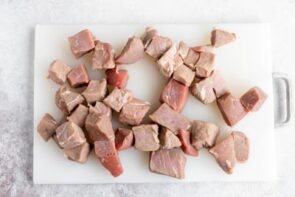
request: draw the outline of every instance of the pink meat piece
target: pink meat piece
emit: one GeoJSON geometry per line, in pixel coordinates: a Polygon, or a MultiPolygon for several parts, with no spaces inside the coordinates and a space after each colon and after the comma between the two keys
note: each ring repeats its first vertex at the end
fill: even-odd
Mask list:
{"type": "Polygon", "coordinates": [[[106,105],[110,107],[117,112],[120,112],[123,106],[133,99],[133,95],[132,95],[131,91],[124,89],[119,89],[116,87],[103,101],[106,105]]]}
{"type": "Polygon", "coordinates": [[[128,71],[123,69],[119,69],[119,66],[117,66],[113,69],[107,70],[106,72],[106,76],[108,85],[113,86],[111,87],[116,87],[120,89],[124,89],[126,86],[129,78],[128,71]]]}
{"type": "Polygon", "coordinates": [[[62,85],[66,82],[67,78],[67,74],[70,72],[71,68],[62,61],[60,60],[54,60],[51,64],[48,72],[48,76],[47,78],[51,79],[51,80],[60,85],[62,85]]]}
{"type": "Polygon", "coordinates": [[[57,123],[56,121],[50,114],[46,113],[42,118],[37,127],[37,130],[41,137],[46,141],[47,141],[54,135],[56,127],[57,127],[57,123]]]}
{"type": "Polygon", "coordinates": [[[71,86],[71,87],[75,88],[88,84],[89,80],[89,76],[88,75],[87,70],[84,64],[79,64],[68,73],[67,78],[71,86]]]}
{"type": "Polygon", "coordinates": [[[185,156],[182,151],[178,148],[173,148],[175,149],[160,149],[151,153],[150,158],[150,169],[151,171],[180,179],[183,179],[185,176],[185,170],[186,160],[185,156]]]}
{"type": "Polygon", "coordinates": [[[150,103],[146,102],[136,98],[133,98],[133,99],[123,106],[119,116],[119,121],[124,124],[127,125],[133,125],[131,126],[139,125],[142,121],[145,116],[149,110],[151,105],[150,103]]]}
{"type": "Polygon", "coordinates": [[[174,110],[178,112],[181,112],[187,100],[189,88],[173,79],[171,79],[164,88],[162,93],[160,97],[160,102],[165,103],[171,107],[174,110]]]}
{"type": "Polygon", "coordinates": [[[195,52],[195,51],[190,48],[189,48],[187,56],[183,59],[184,64],[194,71],[196,70],[196,65],[200,58],[200,53],[195,52]]]}
{"type": "Polygon", "coordinates": [[[221,75],[219,71],[218,70],[214,70],[211,76],[211,78],[213,81],[213,88],[216,98],[218,98],[230,92],[230,91],[224,79],[221,75]]]}
{"type": "Polygon", "coordinates": [[[69,149],[64,149],[64,153],[67,159],[74,161],[81,163],[85,163],[87,161],[89,153],[90,153],[90,146],[87,142],[83,144],[69,149]]]}
{"type": "Polygon", "coordinates": [[[198,156],[198,150],[193,147],[191,143],[191,133],[185,130],[181,129],[180,131],[179,129],[178,136],[180,140],[182,145],[181,147],[184,153],[185,153],[191,156],[198,156]]]}
{"type": "Polygon", "coordinates": [[[94,105],[94,109],[91,105],[90,110],[92,110],[92,113],[96,113],[97,115],[101,117],[104,116],[108,117],[111,121],[112,116],[112,112],[111,108],[106,105],[102,102],[96,102],[95,107],[94,105]]]}
{"type": "Polygon", "coordinates": [[[136,126],[132,128],[134,136],[135,142],[135,148],[142,151],[154,151],[159,149],[160,147],[158,136],[158,130],[159,128],[157,124],[141,124],[143,125],[136,126]]]}
{"type": "Polygon", "coordinates": [[[158,34],[157,30],[153,27],[148,27],[145,29],[145,33],[142,38],[143,43],[145,47],[146,48],[151,41],[152,38],[158,35],[158,34]]]}
{"type": "Polygon", "coordinates": [[[190,49],[183,41],[180,41],[178,47],[178,52],[181,58],[184,60],[187,56],[189,52],[189,48],[190,49]]]}
{"type": "Polygon", "coordinates": [[[104,79],[100,80],[91,80],[88,85],[86,89],[82,92],[82,94],[88,103],[90,104],[94,103],[98,101],[102,101],[105,97],[107,93],[107,81],[104,79]]]}
{"type": "Polygon", "coordinates": [[[202,46],[198,46],[192,47],[192,51],[193,49],[194,51],[199,53],[204,52],[214,53],[214,47],[211,45],[204,45],[202,46]]]}
{"type": "Polygon", "coordinates": [[[189,68],[183,64],[184,65],[179,66],[174,72],[173,75],[173,79],[174,79],[179,82],[188,87],[189,87],[194,79],[195,75],[195,73],[189,68]]]}
{"type": "Polygon", "coordinates": [[[123,173],[123,169],[121,164],[117,150],[116,151],[114,140],[106,139],[105,140],[101,140],[97,141],[94,142],[94,146],[95,154],[101,162],[104,167],[115,177],[116,177],[122,174],[123,173]]]}
{"type": "Polygon", "coordinates": [[[54,133],[52,137],[52,138],[56,144],[60,149],[64,149],[63,148],[59,143],[56,136],[56,133],[54,133]]]}
{"type": "Polygon", "coordinates": [[[170,149],[174,148],[182,146],[181,145],[181,143],[177,136],[171,131],[168,129],[164,127],[161,128],[163,129],[161,129],[159,137],[162,150],[163,149],[170,149]]]}
{"type": "Polygon", "coordinates": [[[213,66],[215,59],[215,54],[207,52],[201,52],[199,56],[199,58],[195,65],[196,75],[198,77],[208,77],[212,73],[214,66],[213,66]]]}
{"type": "Polygon", "coordinates": [[[233,138],[234,144],[235,156],[237,161],[242,163],[247,161],[249,156],[249,140],[245,134],[241,132],[237,131],[235,131],[231,133],[231,135],[233,138]]]}
{"type": "Polygon", "coordinates": [[[211,45],[216,48],[224,45],[234,41],[236,40],[236,35],[233,33],[228,32],[220,29],[216,29],[211,32],[211,45]]]}
{"type": "Polygon", "coordinates": [[[174,133],[177,134],[180,129],[182,129],[186,130],[190,128],[190,123],[186,117],[170,108],[167,104],[164,103],[155,111],[151,114],[149,116],[151,120],[159,124],[160,125],[165,127],[169,129],[174,133]]]}
{"type": "Polygon", "coordinates": [[[75,57],[77,59],[81,57],[92,50],[95,47],[94,38],[91,32],[87,29],[86,29],[82,31],[81,31],[74,35],[68,38],[68,39],[70,43],[71,50],[75,57]]]}
{"type": "Polygon", "coordinates": [[[74,122],[76,124],[81,127],[84,127],[86,118],[88,114],[88,107],[85,106],[81,104],[80,103],[76,109],[75,109],[71,115],[67,117],[67,120],[74,122]]]}
{"type": "Polygon", "coordinates": [[[241,96],[240,100],[242,104],[247,112],[252,111],[258,111],[267,98],[267,94],[262,91],[259,87],[254,87],[249,90],[243,95],[241,96]]]}
{"type": "Polygon", "coordinates": [[[134,37],[128,39],[128,40],[120,55],[116,58],[116,63],[121,64],[132,64],[140,60],[144,55],[144,46],[141,39],[137,37],[134,36],[134,37]]]}
{"type": "Polygon", "coordinates": [[[112,46],[108,43],[104,43],[98,40],[96,40],[95,43],[95,48],[94,53],[92,59],[92,69],[110,69],[115,67],[115,59],[114,61],[115,52],[112,46]]]}
{"type": "Polygon", "coordinates": [[[172,45],[172,40],[166,37],[160,36],[154,36],[149,43],[145,50],[145,51],[147,54],[155,59],[159,59],[172,45]]]}
{"type": "Polygon", "coordinates": [[[129,148],[133,146],[134,140],[134,138],[132,130],[123,128],[118,128],[115,134],[115,140],[116,148],[119,152],[119,150],[124,150],[129,148]]]}
{"type": "Polygon", "coordinates": [[[239,99],[234,97],[229,93],[228,93],[217,99],[217,103],[220,110],[225,121],[229,126],[233,126],[244,117],[247,113],[244,108],[239,99]]]}

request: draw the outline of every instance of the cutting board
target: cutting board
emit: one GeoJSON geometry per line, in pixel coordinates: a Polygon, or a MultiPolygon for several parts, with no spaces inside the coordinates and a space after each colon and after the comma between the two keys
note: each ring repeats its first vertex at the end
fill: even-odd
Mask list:
{"type": "MultiPolygon", "coordinates": [[[[108,171],[104,169],[92,152],[86,164],[81,164],[70,161],[65,158],[62,150],[57,147],[54,141],[44,142],[37,132],[36,127],[44,113],[48,112],[58,119],[62,116],[54,103],[54,96],[58,86],[46,78],[50,63],[57,58],[64,60],[69,66],[74,66],[81,62],[86,62],[92,79],[101,79],[104,73],[91,70],[90,55],[79,60],[75,59],[71,53],[67,37],[79,31],[86,28],[91,30],[97,39],[111,43],[119,54],[128,38],[134,35],[140,36],[144,31],[146,25],[92,25],[70,26],[55,26],[39,25],[35,29],[34,102],[34,182],[40,184],[75,184],[98,183],[126,183],[157,182],[186,182],[209,181],[269,181],[275,179],[276,159],[274,143],[273,112],[272,71],[270,51],[270,28],[268,24],[252,24],[215,24],[161,25],[155,25],[161,35],[168,36],[175,42],[184,41],[191,46],[202,45],[210,43],[210,33],[213,28],[220,28],[237,33],[237,40],[233,43],[229,44],[216,50],[216,67],[224,77],[235,96],[239,96],[252,86],[260,86],[269,96],[262,108],[258,112],[249,114],[233,128],[228,127],[224,122],[215,103],[204,105],[190,95],[182,113],[191,120],[197,119],[212,122],[218,125],[221,130],[220,140],[230,131],[242,131],[250,138],[250,156],[247,163],[237,165],[232,175],[225,174],[207,150],[201,150],[198,157],[187,156],[186,179],[180,180],[150,172],[148,164],[149,153],[139,151],[133,148],[119,153],[124,170],[123,174],[116,178],[112,177],[108,171]]],[[[133,65],[122,66],[129,71],[130,77],[127,88],[133,91],[136,97],[152,103],[151,112],[159,106],[158,98],[167,80],[158,71],[155,63],[150,58],[146,57],[133,65]]],[[[119,126],[114,121],[114,127],[119,126]]]]}

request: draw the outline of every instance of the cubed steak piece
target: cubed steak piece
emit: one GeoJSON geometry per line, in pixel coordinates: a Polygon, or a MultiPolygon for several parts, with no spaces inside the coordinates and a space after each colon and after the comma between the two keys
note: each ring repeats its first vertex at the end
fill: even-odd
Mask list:
{"type": "Polygon", "coordinates": [[[64,149],[63,148],[59,143],[56,136],[56,133],[54,133],[52,137],[52,138],[56,144],[60,149],[64,149]]]}
{"type": "Polygon", "coordinates": [[[86,139],[83,131],[79,126],[69,120],[61,125],[56,129],[56,135],[59,145],[66,149],[70,149],[77,146],[81,145],[86,142],[86,139]]]}
{"type": "Polygon", "coordinates": [[[135,148],[142,151],[154,151],[159,149],[160,147],[158,136],[158,130],[159,128],[157,124],[145,124],[137,126],[136,126],[132,128],[134,136],[135,142],[135,148]]]}
{"type": "Polygon", "coordinates": [[[173,79],[174,79],[179,82],[185,85],[185,86],[189,87],[194,79],[195,75],[195,73],[189,68],[183,64],[184,65],[179,66],[174,72],[173,75],[173,79]]]}
{"type": "Polygon", "coordinates": [[[104,116],[108,117],[110,120],[112,117],[112,112],[111,108],[106,105],[102,102],[96,102],[95,107],[94,105],[94,109],[91,105],[90,109],[99,116],[101,117],[104,116]]]}
{"type": "Polygon", "coordinates": [[[181,129],[180,131],[179,129],[178,136],[180,140],[182,145],[181,146],[182,149],[184,153],[185,153],[191,156],[198,156],[198,149],[194,148],[191,143],[191,132],[181,129]]]}
{"type": "Polygon", "coordinates": [[[56,127],[57,127],[57,123],[56,121],[50,114],[46,113],[42,118],[37,127],[37,130],[41,137],[46,141],[47,141],[54,135],[56,127]]]}
{"type": "Polygon", "coordinates": [[[185,176],[185,170],[186,160],[185,156],[182,151],[178,148],[173,148],[175,149],[160,149],[157,151],[152,152],[150,156],[150,169],[151,171],[180,179],[183,179],[185,176]]]}
{"type": "Polygon", "coordinates": [[[116,151],[114,140],[106,139],[104,140],[95,141],[94,146],[95,154],[101,162],[104,167],[115,177],[116,177],[122,174],[123,173],[123,169],[121,164],[117,150],[116,151]]]}
{"type": "Polygon", "coordinates": [[[181,143],[177,136],[171,131],[168,129],[164,127],[162,127],[160,133],[159,137],[161,146],[161,148],[166,149],[170,149],[174,148],[182,146],[181,145],[181,143]]]}
{"type": "Polygon", "coordinates": [[[110,69],[106,71],[106,74],[107,84],[111,86],[112,87],[116,87],[120,89],[122,89],[126,87],[127,83],[129,78],[128,71],[123,69],[119,69],[119,66],[117,66],[113,69],[110,69]]]}
{"type": "Polygon", "coordinates": [[[86,103],[92,104],[96,102],[97,101],[102,101],[105,97],[107,93],[107,83],[105,79],[101,79],[103,80],[91,80],[88,85],[86,89],[82,92],[82,94],[86,100],[88,102],[86,103]]]}
{"type": "Polygon", "coordinates": [[[71,68],[62,61],[60,60],[54,60],[51,64],[49,70],[48,69],[48,74],[47,78],[51,79],[51,80],[60,85],[62,85],[66,82],[67,78],[67,74],[70,72],[71,68]]]}
{"type": "Polygon", "coordinates": [[[111,69],[115,67],[115,59],[114,61],[115,52],[111,45],[108,43],[104,43],[98,40],[95,41],[95,46],[94,53],[92,59],[92,69],[111,69]]]}
{"type": "Polygon", "coordinates": [[[224,79],[221,75],[219,71],[217,70],[215,70],[211,73],[213,74],[209,77],[212,79],[214,86],[213,84],[213,88],[216,98],[218,98],[230,92],[230,91],[224,79]]]}
{"type": "Polygon", "coordinates": [[[210,76],[211,72],[212,72],[214,67],[213,66],[215,59],[215,54],[208,52],[202,52],[200,53],[199,54],[199,58],[195,65],[196,76],[199,77],[206,77],[210,76]]]}
{"type": "Polygon", "coordinates": [[[220,29],[214,29],[211,33],[211,45],[216,48],[224,45],[234,41],[236,40],[236,35],[233,33],[228,32],[220,29]]]}
{"type": "Polygon", "coordinates": [[[158,35],[158,34],[157,30],[153,27],[147,27],[145,30],[145,32],[143,36],[142,37],[142,41],[144,45],[145,49],[151,41],[152,38],[158,35]]]}
{"type": "Polygon", "coordinates": [[[190,48],[182,41],[180,41],[178,47],[178,52],[181,58],[184,60],[187,56],[189,52],[190,48]]]}
{"type": "Polygon", "coordinates": [[[125,89],[121,89],[115,88],[103,101],[103,102],[117,112],[120,112],[123,106],[133,99],[133,95],[132,95],[131,91],[125,89]]]}
{"type": "Polygon", "coordinates": [[[132,38],[129,38],[126,44],[121,53],[116,59],[116,63],[119,64],[132,64],[140,60],[144,55],[144,46],[141,39],[138,37],[133,36],[132,38]]]}
{"type": "Polygon", "coordinates": [[[177,49],[176,44],[173,44],[160,58],[157,62],[159,70],[165,77],[169,78],[178,67],[183,63],[178,53],[177,49]]]}
{"type": "Polygon", "coordinates": [[[246,162],[248,160],[249,154],[249,140],[244,133],[237,131],[235,131],[231,133],[232,138],[233,136],[234,144],[235,156],[237,161],[241,163],[246,162]]]}
{"type": "Polygon", "coordinates": [[[89,143],[86,142],[81,145],[68,149],[64,149],[64,153],[67,159],[74,161],[81,163],[85,163],[87,161],[89,153],[90,153],[90,148],[89,143]]]}
{"type": "Polygon", "coordinates": [[[74,35],[68,38],[68,39],[70,43],[71,50],[76,59],[80,58],[81,57],[95,48],[94,38],[91,32],[87,29],[81,31],[74,35]]]}
{"type": "Polygon", "coordinates": [[[190,48],[189,49],[187,56],[183,59],[184,64],[194,71],[196,70],[196,65],[198,61],[200,58],[200,53],[195,52],[195,51],[190,48]]]}
{"type": "Polygon", "coordinates": [[[68,114],[78,105],[84,102],[84,98],[78,93],[74,92],[64,85],[59,88],[59,89],[56,93],[55,97],[55,101],[56,105],[63,113],[68,114]]]}
{"type": "Polygon", "coordinates": [[[185,130],[189,129],[190,125],[190,123],[186,117],[185,117],[181,114],[175,111],[166,104],[164,103],[155,111],[151,114],[149,116],[151,120],[169,129],[174,133],[177,134],[180,129],[184,129],[185,130]]]}
{"type": "Polygon", "coordinates": [[[87,70],[84,64],[79,64],[68,73],[67,78],[71,86],[71,87],[75,88],[88,84],[89,80],[89,78],[87,70]]]}
{"type": "Polygon", "coordinates": [[[217,99],[217,103],[220,111],[225,121],[229,126],[233,126],[244,117],[247,113],[244,108],[240,101],[240,99],[236,98],[229,93],[228,93],[217,99]]]}
{"type": "Polygon", "coordinates": [[[147,54],[155,59],[159,59],[172,45],[172,40],[166,37],[160,36],[153,36],[150,41],[148,45],[146,47],[145,51],[147,54]]]}
{"type": "Polygon", "coordinates": [[[124,150],[129,148],[133,145],[134,141],[134,138],[132,130],[123,128],[118,128],[115,134],[115,141],[116,149],[119,150],[124,150]]]}
{"type": "Polygon", "coordinates": [[[210,148],[214,146],[217,138],[219,134],[219,129],[215,124],[203,121],[195,120],[192,123],[191,135],[192,139],[192,144],[195,148],[199,150],[204,147],[206,148],[210,148]]]}
{"type": "Polygon", "coordinates": [[[240,100],[242,104],[247,112],[252,111],[258,111],[259,109],[267,98],[267,94],[262,91],[259,87],[254,87],[249,90],[242,96],[241,96],[240,100]]]}
{"type": "Polygon", "coordinates": [[[76,124],[81,127],[84,127],[86,118],[88,114],[88,107],[85,106],[81,104],[80,103],[76,109],[75,109],[71,115],[67,117],[67,120],[74,122],[76,124]]]}
{"type": "Polygon", "coordinates": [[[193,49],[194,51],[199,53],[204,52],[214,53],[214,47],[212,45],[206,44],[208,45],[198,46],[192,47],[192,51],[193,49]]]}
{"type": "Polygon", "coordinates": [[[188,87],[180,83],[173,79],[171,79],[166,85],[163,90],[160,97],[160,102],[165,103],[169,106],[174,110],[178,112],[181,112],[187,100],[189,89],[188,87]]]}
{"type": "Polygon", "coordinates": [[[145,116],[149,110],[151,105],[150,103],[146,102],[136,98],[133,98],[133,99],[123,106],[119,116],[119,121],[124,124],[127,125],[133,125],[131,126],[139,125],[142,121],[145,116]]]}

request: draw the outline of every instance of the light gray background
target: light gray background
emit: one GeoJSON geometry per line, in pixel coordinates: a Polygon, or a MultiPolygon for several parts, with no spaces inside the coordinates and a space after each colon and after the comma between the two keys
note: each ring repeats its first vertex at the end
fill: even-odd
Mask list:
{"type": "Polygon", "coordinates": [[[272,22],[273,35],[273,45],[272,49],[274,70],[288,73],[291,78],[295,79],[294,59],[295,31],[295,0],[281,0],[275,1],[263,0],[259,1],[255,0],[202,0],[198,1],[188,0],[150,0],[146,1],[136,0],[99,0],[95,1],[81,0],[46,1],[30,0],[23,1],[19,0],[0,0],[0,134],[0,196],[109,196],[220,196],[295,196],[295,126],[294,121],[287,127],[276,130],[278,166],[278,181],[271,183],[225,183],[141,184],[72,185],[32,185],[32,156],[33,86],[33,40],[34,36],[33,32],[35,24],[74,24],[129,23],[187,23],[250,22],[272,22]]]}

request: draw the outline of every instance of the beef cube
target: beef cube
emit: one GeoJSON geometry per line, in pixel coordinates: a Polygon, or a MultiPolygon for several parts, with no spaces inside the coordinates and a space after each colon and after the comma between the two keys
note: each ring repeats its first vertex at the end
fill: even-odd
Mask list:
{"type": "Polygon", "coordinates": [[[184,129],[185,130],[189,128],[190,127],[190,123],[186,117],[170,108],[166,103],[162,104],[156,111],[149,115],[150,119],[155,122],[169,129],[174,133],[177,134],[180,129],[184,129]]]}
{"type": "Polygon", "coordinates": [[[181,143],[177,136],[171,131],[168,129],[164,127],[162,127],[159,137],[161,146],[161,148],[166,149],[170,149],[178,147],[182,146],[181,145],[181,143]]]}
{"type": "Polygon", "coordinates": [[[74,35],[68,38],[68,39],[70,43],[71,50],[75,57],[77,59],[81,57],[92,50],[95,47],[94,38],[91,32],[87,29],[86,29],[82,31],[81,31],[74,35]]]}
{"type": "Polygon", "coordinates": [[[231,133],[231,135],[233,138],[234,144],[235,156],[237,161],[242,163],[247,161],[249,156],[249,140],[244,133],[237,131],[235,131],[231,133]]]}
{"type": "Polygon", "coordinates": [[[178,148],[173,148],[175,149],[160,149],[157,151],[152,152],[150,158],[150,169],[151,171],[180,179],[183,179],[185,176],[185,170],[186,160],[185,156],[182,151],[178,148]]]}
{"type": "Polygon", "coordinates": [[[46,113],[42,118],[37,127],[37,130],[41,137],[46,141],[47,141],[54,135],[56,127],[57,127],[57,123],[56,121],[50,114],[46,113]]]}
{"type": "Polygon", "coordinates": [[[189,87],[194,79],[195,74],[191,69],[184,65],[182,65],[178,67],[175,71],[173,75],[173,79],[174,79],[180,82],[186,86],[189,87]]]}
{"type": "Polygon", "coordinates": [[[234,41],[236,40],[236,35],[233,33],[228,32],[220,29],[214,29],[211,33],[211,45],[216,48],[224,45],[234,41]]]}
{"type": "Polygon", "coordinates": [[[233,173],[233,170],[235,166],[236,162],[234,146],[234,141],[232,136],[230,135],[222,141],[218,143],[212,148],[209,151],[215,158],[218,163],[220,166],[226,173],[231,174],[233,173]]]}
{"type": "Polygon", "coordinates": [[[79,64],[68,73],[67,78],[71,86],[71,87],[75,88],[88,84],[89,80],[89,76],[88,75],[87,70],[84,64],[79,64]]]}
{"type": "Polygon", "coordinates": [[[119,116],[119,121],[124,124],[127,125],[133,125],[131,126],[139,125],[142,121],[146,114],[149,110],[151,105],[149,103],[136,98],[133,98],[133,99],[123,106],[119,116]]]}
{"type": "Polygon", "coordinates": [[[64,85],[59,88],[59,89],[56,93],[55,97],[55,101],[56,105],[60,110],[66,114],[68,114],[78,105],[84,102],[84,98],[79,94],[75,92],[72,91],[64,85]]]}
{"type": "Polygon", "coordinates": [[[92,59],[92,69],[110,69],[115,67],[115,59],[114,61],[115,52],[111,45],[108,43],[104,43],[98,40],[96,40],[95,43],[95,48],[94,53],[92,59]]]}
{"type": "Polygon", "coordinates": [[[128,40],[120,55],[116,58],[116,63],[121,64],[132,64],[140,60],[144,55],[144,46],[141,39],[137,37],[134,36],[134,37],[128,39],[128,40]]]}
{"type": "Polygon", "coordinates": [[[187,56],[189,52],[189,50],[190,48],[182,41],[181,40],[178,46],[178,52],[181,58],[184,60],[187,56]]]}
{"type": "Polygon", "coordinates": [[[56,135],[59,145],[66,149],[70,149],[77,146],[81,145],[86,142],[86,139],[82,129],[77,125],[69,120],[61,125],[56,129],[56,135]]]}
{"type": "Polygon", "coordinates": [[[205,52],[201,52],[198,60],[196,64],[195,63],[196,75],[198,77],[206,77],[210,76],[210,75],[213,70],[213,66],[215,59],[215,55],[213,53],[205,52]]]}
{"type": "Polygon", "coordinates": [[[115,139],[116,149],[119,150],[124,150],[129,148],[133,145],[134,139],[133,133],[131,129],[118,128],[115,134],[115,139]]]}
{"type": "Polygon", "coordinates": [[[104,167],[115,177],[116,177],[122,174],[123,173],[123,169],[121,164],[117,150],[116,150],[114,141],[109,139],[105,139],[107,140],[103,140],[95,141],[94,145],[95,153],[95,154],[101,162],[104,167]]]}
{"type": "Polygon", "coordinates": [[[178,67],[183,63],[179,55],[175,44],[173,44],[161,57],[157,62],[160,71],[165,77],[169,78],[178,67]]]}
{"type": "Polygon", "coordinates": [[[133,127],[132,129],[134,134],[135,144],[135,148],[142,151],[154,151],[159,149],[160,148],[158,136],[158,129],[159,129],[157,124],[144,124],[142,125],[133,127]]]}
{"type": "Polygon", "coordinates": [[[193,49],[194,51],[199,53],[204,52],[214,53],[214,47],[211,45],[202,45],[204,46],[200,46],[192,47],[192,51],[193,49]]]}
{"type": "Polygon", "coordinates": [[[180,131],[179,129],[178,136],[180,140],[182,145],[181,146],[182,149],[184,153],[185,153],[191,156],[198,156],[198,149],[196,149],[192,146],[191,141],[191,133],[185,130],[181,129],[180,131]]]}
{"type": "Polygon", "coordinates": [[[159,59],[172,45],[172,40],[166,37],[158,36],[154,36],[149,43],[145,50],[145,51],[147,54],[155,59],[159,59]]]}
{"type": "Polygon", "coordinates": [[[97,80],[91,80],[88,85],[85,91],[83,91],[82,95],[83,95],[87,102],[87,103],[91,104],[97,102],[95,101],[100,101],[104,99],[107,93],[107,83],[105,79],[104,79],[96,81],[97,80]]]}
{"type": "Polygon", "coordinates": [[[171,107],[174,110],[178,112],[181,112],[187,100],[189,88],[173,79],[171,79],[164,88],[162,93],[160,97],[160,102],[165,103],[171,107]]]}
{"type": "Polygon", "coordinates": [[[239,99],[234,97],[229,93],[228,93],[217,99],[217,102],[219,109],[220,110],[225,121],[229,126],[233,126],[244,117],[247,113],[244,108],[239,99]]]}
{"type": "Polygon", "coordinates": [[[230,92],[225,81],[221,75],[219,71],[215,70],[214,70],[211,76],[210,76],[213,81],[213,88],[216,98],[218,98],[230,92]]]}
{"type": "Polygon", "coordinates": [[[187,56],[183,59],[184,64],[194,71],[196,70],[196,65],[198,61],[200,58],[200,53],[195,52],[195,51],[190,48],[189,48],[187,56]]]}
{"type": "Polygon", "coordinates": [[[217,138],[219,134],[219,128],[214,124],[208,122],[196,120],[195,119],[192,123],[191,135],[192,139],[192,144],[195,148],[199,150],[203,147],[208,148],[210,148],[214,146],[217,138]]]}
{"type": "Polygon", "coordinates": [[[143,43],[145,48],[148,46],[151,41],[153,37],[157,36],[158,34],[157,30],[153,27],[147,27],[145,30],[145,34],[143,35],[142,40],[143,43]]]}
{"type": "Polygon", "coordinates": [[[56,136],[56,134],[55,132],[52,136],[52,138],[56,144],[60,149],[64,149],[63,148],[59,143],[56,136]]]}
{"type": "Polygon", "coordinates": [[[88,108],[85,106],[81,104],[80,103],[76,109],[75,109],[71,115],[67,117],[67,120],[74,122],[75,124],[81,127],[84,127],[86,118],[88,114],[88,108]]]}
{"type": "Polygon", "coordinates": [[[93,112],[91,113],[96,113],[97,115],[101,117],[104,116],[108,117],[111,121],[112,116],[112,112],[111,108],[107,106],[102,102],[96,102],[95,106],[93,108],[91,105],[90,110],[93,112]]]}
{"type": "Polygon", "coordinates": [[[117,66],[113,69],[107,70],[106,73],[107,83],[112,87],[116,87],[120,89],[124,89],[126,87],[128,79],[129,79],[128,71],[123,69],[119,69],[119,66],[117,66]]]}
{"type": "Polygon", "coordinates": [[[89,143],[86,142],[81,145],[68,149],[64,149],[64,153],[66,157],[70,160],[75,161],[81,163],[85,163],[87,160],[88,156],[90,152],[90,148],[89,143]]]}
{"type": "Polygon", "coordinates": [[[267,98],[266,92],[265,94],[259,87],[253,87],[244,94],[240,99],[241,102],[247,112],[252,111],[258,111],[259,109],[267,98]]]}
{"type": "Polygon", "coordinates": [[[51,79],[51,80],[60,85],[62,85],[66,82],[67,76],[71,69],[70,67],[60,60],[54,60],[51,64],[48,72],[48,76],[47,78],[51,79]]]}
{"type": "Polygon", "coordinates": [[[115,88],[103,101],[104,103],[119,113],[123,106],[133,99],[133,95],[132,95],[131,91],[125,89],[121,89],[115,88]]]}

